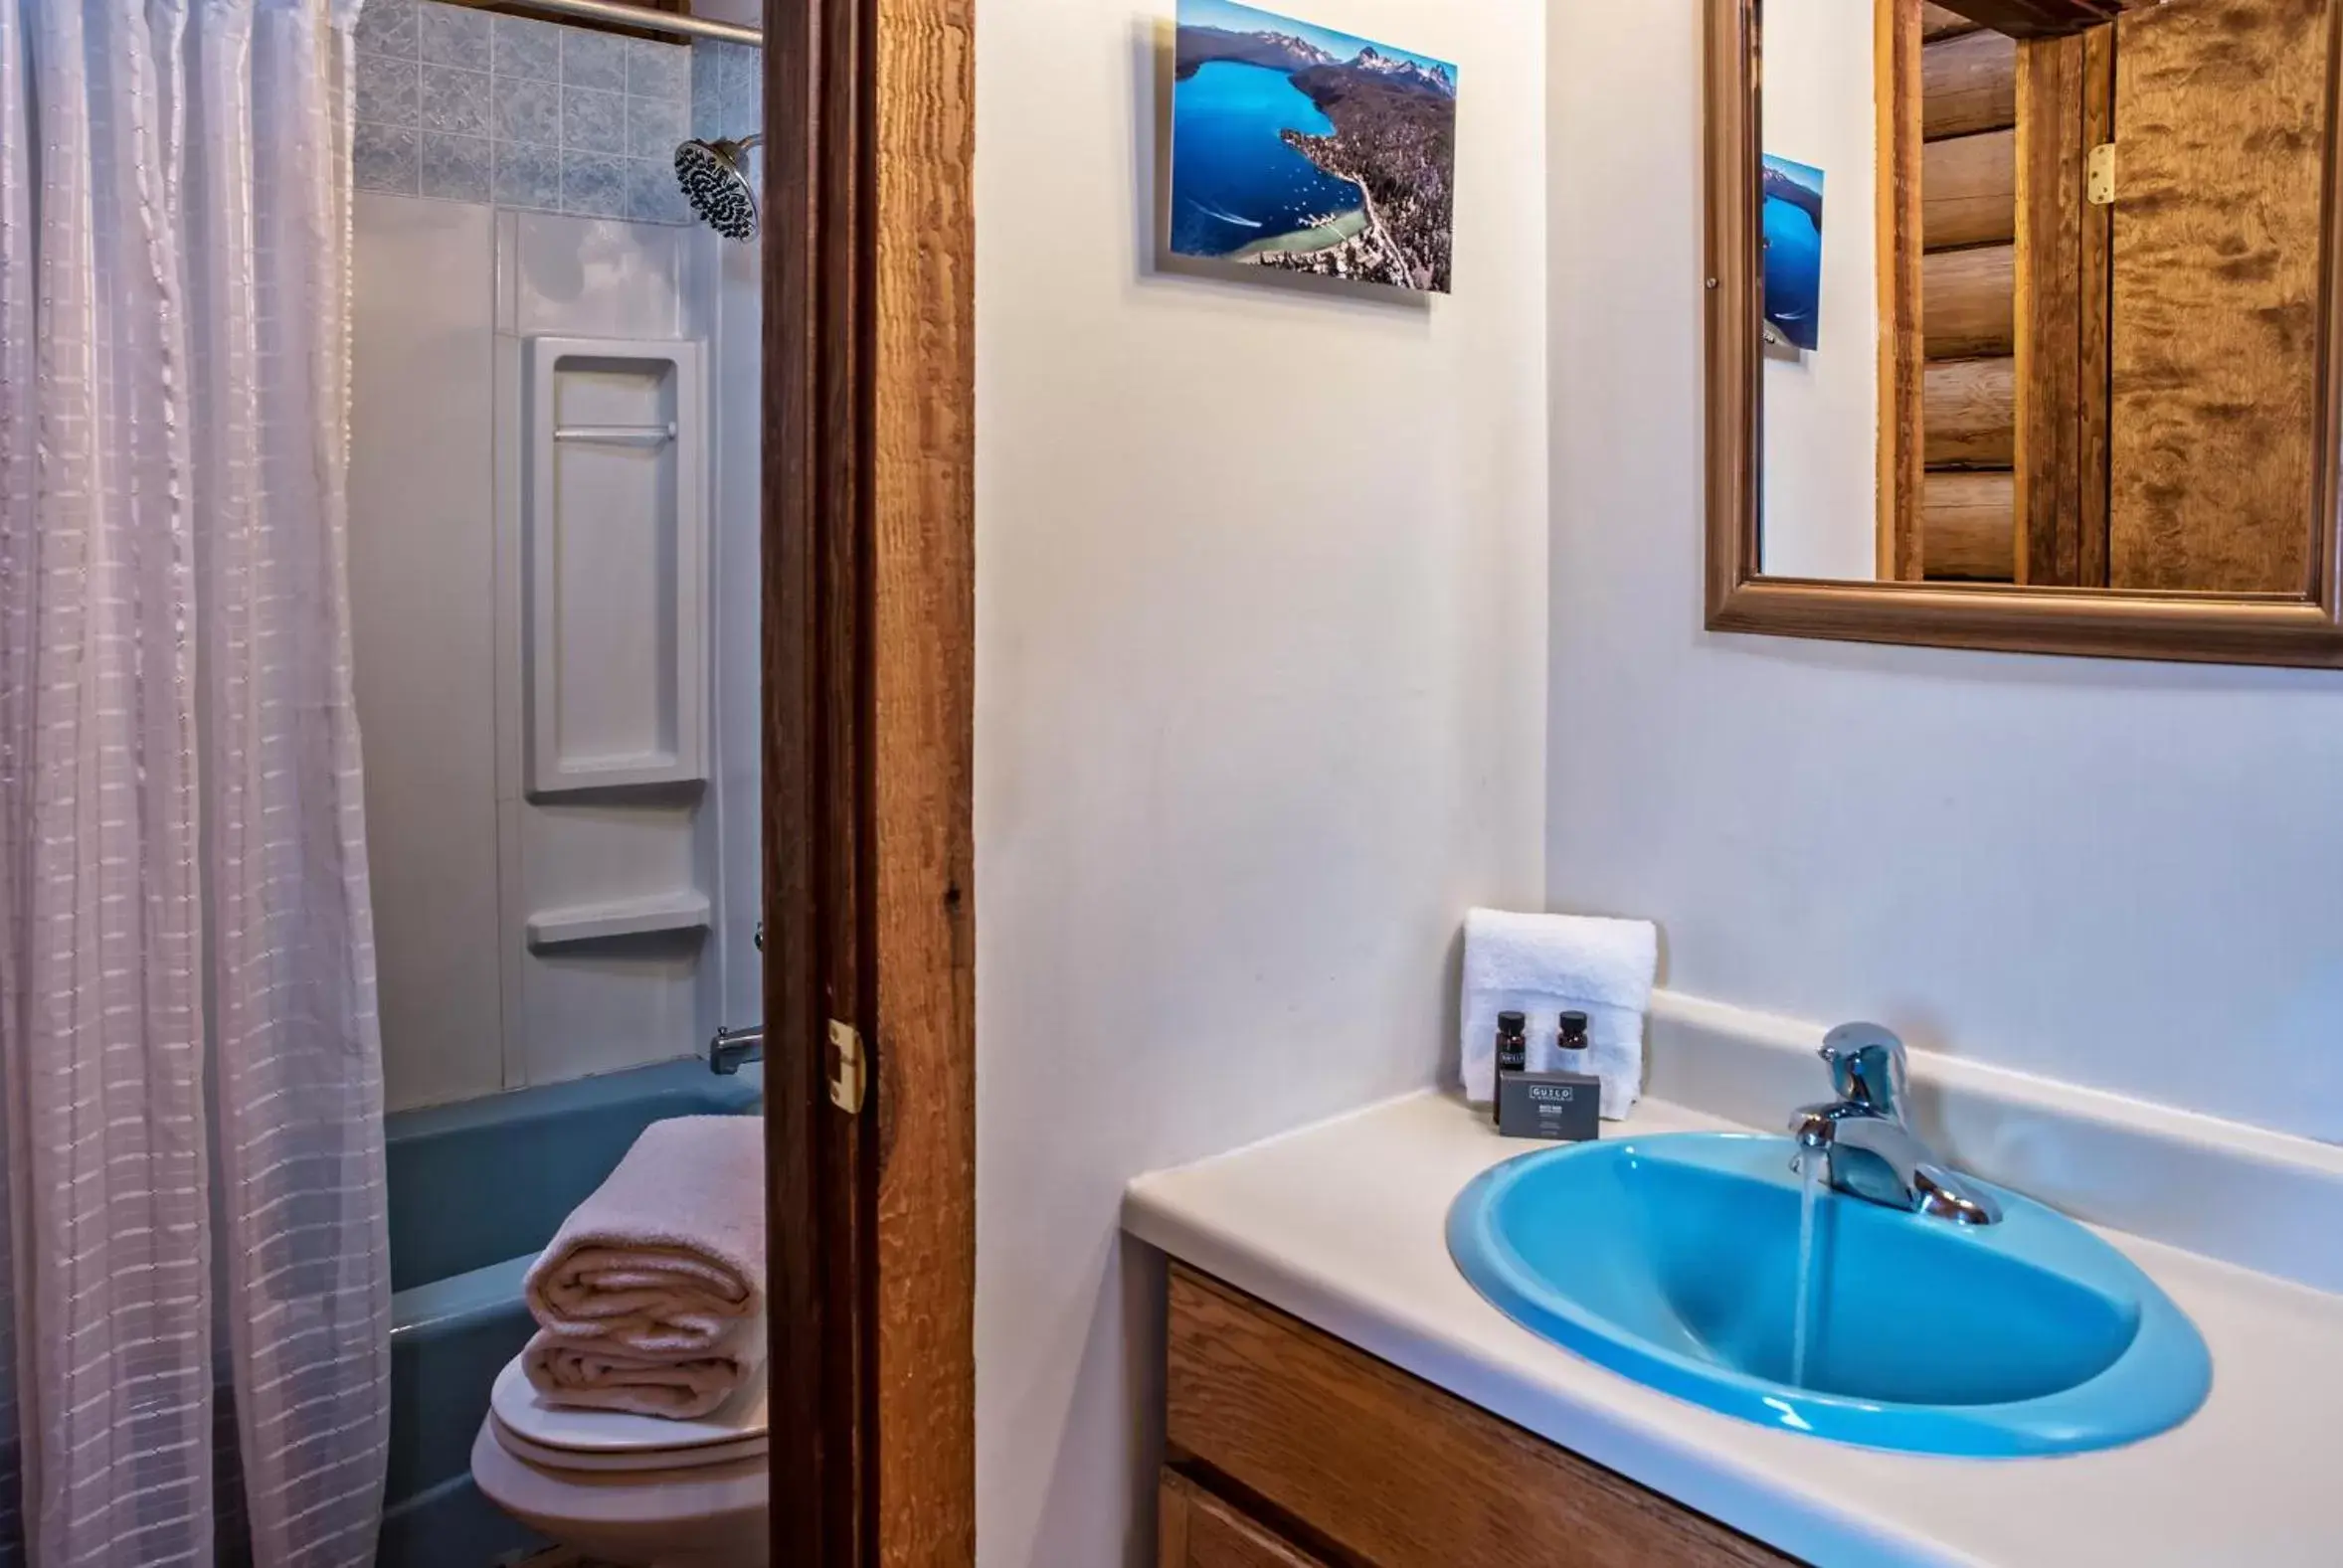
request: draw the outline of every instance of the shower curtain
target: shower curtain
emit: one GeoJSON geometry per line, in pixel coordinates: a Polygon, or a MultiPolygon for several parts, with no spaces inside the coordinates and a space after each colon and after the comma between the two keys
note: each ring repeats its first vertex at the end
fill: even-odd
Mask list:
{"type": "Polygon", "coordinates": [[[345,570],[351,50],[357,0],[0,0],[0,1561],[50,1568],[154,1568],[177,1563],[366,1564],[374,1553],[387,1442],[388,1289],[378,1033],[345,570]]]}

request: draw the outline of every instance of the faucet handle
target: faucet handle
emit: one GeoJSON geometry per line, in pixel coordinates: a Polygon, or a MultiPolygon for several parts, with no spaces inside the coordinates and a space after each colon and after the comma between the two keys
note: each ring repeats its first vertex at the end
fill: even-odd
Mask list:
{"type": "Polygon", "coordinates": [[[1904,1120],[1906,1057],[1904,1045],[1892,1031],[1868,1021],[1839,1025],[1827,1034],[1819,1054],[1830,1068],[1835,1089],[1842,1100],[1863,1107],[1878,1116],[1900,1123],[1904,1120]]]}

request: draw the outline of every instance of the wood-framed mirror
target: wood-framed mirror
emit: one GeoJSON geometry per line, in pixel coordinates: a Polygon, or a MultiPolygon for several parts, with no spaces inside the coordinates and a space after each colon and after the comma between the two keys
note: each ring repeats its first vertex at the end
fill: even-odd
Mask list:
{"type": "Polygon", "coordinates": [[[2336,300],[2343,226],[2336,148],[2339,0],[1708,0],[1707,85],[1708,627],[1720,631],[2116,657],[2343,667],[2343,585],[2337,531],[2343,317],[2336,300]]]}

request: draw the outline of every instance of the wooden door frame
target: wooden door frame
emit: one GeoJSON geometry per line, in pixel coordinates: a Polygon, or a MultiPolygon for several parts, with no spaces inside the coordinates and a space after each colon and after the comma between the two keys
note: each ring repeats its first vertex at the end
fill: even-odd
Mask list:
{"type": "Polygon", "coordinates": [[[1924,353],[1921,296],[1924,245],[1922,194],[1922,7],[1918,0],[1875,0],[1874,19],[1877,139],[1877,288],[1879,325],[1878,513],[1875,576],[1888,581],[1920,581],[1925,577],[1921,525],[1925,470],[1924,353]]]}
{"type": "Polygon", "coordinates": [[[798,0],[769,6],[766,25],[763,631],[768,1151],[774,1562],[806,1568],[971,1563],[975,1552],[973,735],[974,600],[974,0],[798,0]],[[840,1110],[830,1094],[840,1025],[862,1041],[870,1076],[858,1110],[840,1110]]]}

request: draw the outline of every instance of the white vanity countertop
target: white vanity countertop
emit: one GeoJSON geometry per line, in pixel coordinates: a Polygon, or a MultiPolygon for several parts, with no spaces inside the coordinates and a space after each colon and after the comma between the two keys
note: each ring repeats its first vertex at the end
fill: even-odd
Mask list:
{"type": "MultiPolygon", "coordinates": [[[[1937,1459],[1859,1449],[1745,1423],[1646,1388],[1541,1339],[1486,1304],[1448,1259],[1443,1221],[1453,1196],[1481,1169],[1538,1146],[1503,1139],[1461,1100],[1425,1092],[1131,1183],[1123,1223],[1134,1236],[1362,1349],[1784,1551],[1819,1565],[2115,1565],[2343,1564],[2343,1299],[2122,1234],[2102,1233],[2150,1274],[2196,1321],[2214,1357],[2214,1389],[2204,1409],[2176,1430],[2124,1449],[2042,1460],[1937,1459]]],[[[1649,1099],[1628,1123],[1605,1125],[1606,1137],[1732,1125],[1649,1099]]]]}

